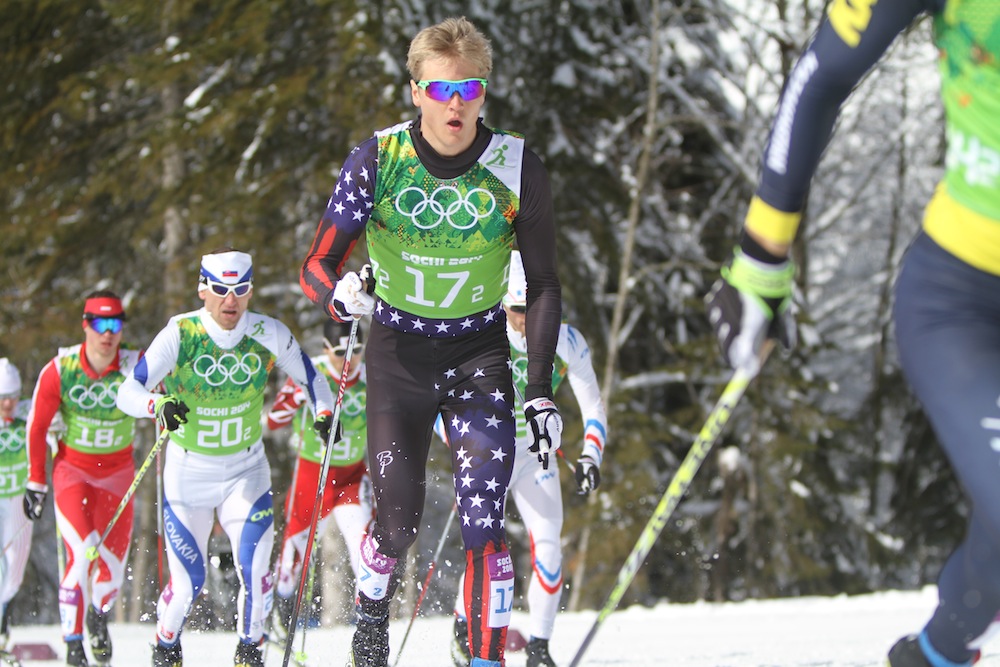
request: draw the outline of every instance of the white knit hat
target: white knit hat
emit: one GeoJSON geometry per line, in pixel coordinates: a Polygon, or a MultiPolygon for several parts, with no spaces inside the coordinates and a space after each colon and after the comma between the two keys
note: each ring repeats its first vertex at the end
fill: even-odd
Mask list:
{"type": "Polygon", "coordinates": [[[20,395],[22,384],[20,375],[18,369],[6,358],[0,358],[0,396],[15,395],[20,395]]]}
{"type": "Polygon", "coordinates": [[[526,306],[526,279],[520,252],[515,250],[511,254],[508,288],[508,290],[502,301],[505,306],[526,306]]]}

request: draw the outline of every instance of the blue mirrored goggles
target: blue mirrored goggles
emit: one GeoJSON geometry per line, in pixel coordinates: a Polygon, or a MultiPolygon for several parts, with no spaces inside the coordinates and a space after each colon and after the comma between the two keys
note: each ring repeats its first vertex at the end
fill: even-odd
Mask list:
{"type": "Polygon", "coordinates": [[[103,334],[109,332],[113,334],[121,333],[123,326],[123,320],[119,318],[114,318],[96,317],[94,318],[88,318],[88,326],[93,330],[99,334],[103,334]]]}
{"type": "Polygon", "coordinates": [[[423,80],[416,82],[417,86],[425,91],[431,99],[441,102],[447,102],[457,93],[465,101],[471,101],[478,98],[484,94],[488,81],[483,78],[471,78],[456,81],[450,80],[423,80]]]}
{"type": "Polygon", "coordinates": [[[227,297],[230,293],[234,293],[238,297],[242,297],[249,293],[252,286],[252,280],[231,285],[214,281],[205,277],[204,281],[213,294],[223,298],[227,297]]]}

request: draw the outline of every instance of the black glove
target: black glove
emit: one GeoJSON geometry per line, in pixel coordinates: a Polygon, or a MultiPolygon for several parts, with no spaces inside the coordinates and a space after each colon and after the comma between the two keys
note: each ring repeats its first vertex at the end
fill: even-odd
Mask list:
{"type": "Polygon", "coordinates": [[[171,431],[175,431],[183,424],[187,423],[187,416],[189,409],[185,403],[175,396],[171,395],[165,395],[158,399],[154,406],[157,421],[161,428],[171,431]]]}
{"type": "Polygon", "coordinates": [[[540,463],[547,470],[549,462],[549,455],[555,453],[559,449],[561,442],[562,421],[558,410],[552,399],[545,396],[540,396],[524,403],[524,414],[532,436],[533,441],[527,451],[537,454],[540,463]]]}
{"type": "Polygon", "coordinates": [[[331,441],[331,435],[332,415],[328,412],[323,412],[316,420],[313,425],[314,430],[324,444],[331,442],[339,442],[343,437],[341,422],[338,420],[335,436],[331,441]]]}
{"type": "Polygon", "coordinates": [[[582,456],[577,462],[575,468],[575,477],[578,489],[578,493],[582,495],[587,495],[592,491],[597,489],[600,483],[600,470],[599,465],[590,456],[582,456]]]}
{"type": "Polygon", "coordinates": [[[27,488],[23,498],[23,508],[25,516],[32,521],[36,521],[40,519],[44,510],[44,506],[47,495],[47,491],[38,491],[27,488]]]}
{"type": "Polygon", "coordinates": [[[796,333],[793,313],[790,308],[794,267],[789,260],[773,265],[750,257],[737,247],[731,264],[722,270],[722,275],[706,298],[709,318],[717,337],[721,351],[727,363],[736,368],[742,368],[754,373],[758,370],[761,347],[767,338],[777,339],[787,350],[794,346],[796,333]]]}

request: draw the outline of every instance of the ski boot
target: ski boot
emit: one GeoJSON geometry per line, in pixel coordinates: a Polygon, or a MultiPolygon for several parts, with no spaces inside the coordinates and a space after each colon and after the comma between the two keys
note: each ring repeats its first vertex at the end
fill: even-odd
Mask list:
{"type": "Polygon", "coordinates": [[[107,614],[99,612],[93,605],[87,605],[86,624],[92,656],[99,667],[109,665],[112,657],[112,645],[108,631],[107,614]]]}
{"type": "Polygon", "coordinates": [[[281,637],[286,637],[288,633],[295,601],[294,597],[285,598],[275,594],[274,598],[273,625],[281,637]]]}
{"type": "Polygon", "coordinates": [[[22,667],[21,663],[15,655],[7,650],[9,646],[9,637],[5,633],[0,635],[0,667],[22,667]]]}
{"type": "Polygon", "coordinates": [[[15,655],[6,651],[0,651],[0,667],[22,667],[22,664],[15,655]]]}
{"type": "Polygon", "coordinates": [[[359,610],[357,616],[357,627],[353,636],[351,653],[348,667],[388,667],[389,648],[388,627],[388,617],[377,619],[366,615],[359,610]]]}
{"type": "MultiPolygon", "coordinates": [[[[885,663],[886,667],[931,667],[931,663],[924,654],[918,635],[910,635],[899,639],[889,652],[885,663]]],[[[981,654],[977,651],[965,666],[970,666],[978,662],[981,654]]]]}
{"type": "Polygon", "coordinates": [[[234,658],[234,663],[235,667],[264,667],[264,663],[262,653],[257,644],[247,643],[240,641],[237,646],[234,658]]]}
{"type": "Polygon", "coordinates": [[[529,641],[526,648],[527,656],[526,667],[555,667],[555,664],[549,653],[548,646],[549,640],[545,639],[532,637],[529,641]]]}
{"type": "Polygon", "coordinates": [[[470,649],[468,643],[468,621],[464,618],[456,615],[454,625],[454,636],[451,646],[451,657],[455,667],[469,667],[472,658],[470,649]]]}
{"type": "Polygon", "coordinates": [[[66,665],[73,667],[89,667],[89,666],[82,639],[75,639],[66,641],[66,665]]]}
{"type": "Polygon", "coordinates": [[[182,667],[182,653],[180,641],[172,645],[165,645],[157,641],[152,648],[152,667],[182,667]]]}

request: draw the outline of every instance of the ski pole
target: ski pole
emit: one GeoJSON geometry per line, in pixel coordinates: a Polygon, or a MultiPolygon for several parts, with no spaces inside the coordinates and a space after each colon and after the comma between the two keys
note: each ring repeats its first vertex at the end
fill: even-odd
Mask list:
{"type": "MultiPolygon", "coordinates": [[[[292,505],[293,507],[298,481],[298,475],[301,459],[301,448],[304,442],[304,433],[300,432],[298,444],[296,448],[296,456],[292,474],[293,483],[286,495],[283,518],[282,533],[282,538],[280,542],[282,546],[279,550],[279,559],[274,576],[275,580],[279,579],[280,560],[283,550],[291,515],[292,505]]],[[[263,656],[266,662],[269,646],[272,642],[279,646],[280,642],[274,642],[268,641],[265,645],[263,656]]],[[[274,629],[273,614],[267,621],[269,632],[274,629]]],[[[275,598],[277,598],[277,592],[275,592],[275,598]]]]}
{"type": "Polygon", "coordinates": [[[157,500],[156,504],[157,522],[157,581],[159,589],[163,591],[164,585],[163,577],[164,571],[164,548],[163,525],[163,491],[162,468],[162,461],[161,452],[157,452],[156,457],[156,488],[157,500]]]}
{"type": "MultiPolygon", "coordinates": [[[[305,598],[306,603],[310,605],[309,610],[311,615],[313,600],[313,592],[315,584],[315,570],[316,560],[311,558],[308,564],[309,569],[308,582],[306,589],[305,598]]],[[[307,632],[309,625],[309,619],[307,618],[303,626],[301,637],[300,648],[294,657],[295,665],[304,666],[308,658],[305,649],[305,644],[307,632]]],[[[316,535],[315,542],[319,543],[319,535],[316,535]]],[[[319,544],[314,544],[313,548],[316,549],[319,544]]]]}
{"type": "MultiPolygon", "coordinates": [[[[286,639],[282,667],[288,666],[293,650],[293,643],[300,607],[302,603],[309,572],[309,564],[311,557],[329,469],[333,447],[333,440],[336,436],[341,412],[343,398],[346,390],[351,363],[351,355],[345,355],[344,365],[341,374],[338,391],[331,424],[330,434],[326,443],[321,469],[317,493],[308,535],[302,560],[302,571],[286,639]]],[[[346,348],[352,350],[357,340],[359,320],[355,319],[352,324],[346,348]]]]}
{"type": "MultiPolygon", "coordinates": [[[[689,487],[696,473],[716,442],[735,408],[756,374],[738,368],[728,383],[669,485],[618,574],[616,584],[572,660],[569,667],[577,667],[603,621],[615,610],[670,517],[689,487]]],[[[773,340],[767,340],[762,350],[760,368],[773,346],[773,340]]]]}
{"type": "Polygon", "coordinates": [[[457,505],[453,505],[452,509],[449,515],[433,556],[419,596],[416,602],[408,625],[399,648],[394,662],[392,667],[397,667],[404,647],[418,613],[420,607],[430,584],[431,578],[436,568],[437,563],[444,546],[452,524],[457,514],[457,505]]]}
{"type": "Polygon", "coordinates": [[[22,524],[20,528],[16,531],[9,541],[5,544],[0,554],[0,558],[5,557],[7,553],[22,534],[33,523],[29,522],[22,524]]]}
{"type": "Polygon", "coordinates": [[[120,502],[108,525],[95,545],[88,547],[85,553],[88,560],[93,561],[97,559],[99,554],[99,547],[103,544],[121,516],[135,493],[143,477],[156,459],[156,455],[169,437],[170,431],[164,428],[146,458],[136,473],[133,481],[120,502]]]}

